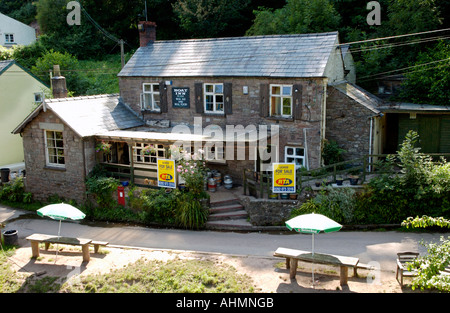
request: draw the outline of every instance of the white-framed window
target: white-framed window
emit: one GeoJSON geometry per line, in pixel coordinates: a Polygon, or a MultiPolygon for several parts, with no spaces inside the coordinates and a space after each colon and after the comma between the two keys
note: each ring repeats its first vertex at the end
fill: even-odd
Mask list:
{"type": "Polygon", "coordinates": [[[43,102],[44,94],[41,92],[37,92],[39,93],[34,93],[34,97],[36,105],[37,104],[39,104],[43,102]]]}
{"type": "Polygon", "coordinates": [[[288,163],[295,163],[295,168],[298,169],[302,167],[305,167],[305,149],[301,147],[285,146],[285,162],[288,163]]]}
{"type": "Polygon", "coordinates": [[[222,163],[226,161],[225,158],[225,154],[223,144],[218,144],[211,146],[210,147],[207,143],[205,146],[205,160],[206,160],[210,162],[220,162],[222,163]]]}
{"type": "Polygon", "coordinates": [[[141,102],[141,106],[142,110],[160,111],[160,87],[159,83],[144,83],[143,86],[143,90],[141,102]]]}
{"type": "Polygon", "coordinates": [[[62,131],[44,130],[45,143],[46,161],[47,166],[64,168],[65,166],[64,140],[62,131]]]}
{"type": "Polygon", "coordinates": [[[270,115],[273,116],[288,117],[292,117],[292,85],[280,85],[270,84],[270,115]]]}
{"type": "Polygon", "coordinates": [[[5,34],[5,43],[12,43],[16,42],[14,40],[14,34],[12,34],[8,33],[10,34],[5,34]]]}
{"type": "Polygon", "coordinates": [[[157,158],[166,158],[166,152],[164,146],[160,144],[140,143],[135,143],[133,147],[133,154],[134,162],[137,163],[153,165],[157,165],[157,158]]]}
{"type": "Polygon", "coordinates": [[[217,84],[209,83],[204,83],[204,112],[211,113],[215,113],[224,114],[224,88],[222,83],[217,84]]]}

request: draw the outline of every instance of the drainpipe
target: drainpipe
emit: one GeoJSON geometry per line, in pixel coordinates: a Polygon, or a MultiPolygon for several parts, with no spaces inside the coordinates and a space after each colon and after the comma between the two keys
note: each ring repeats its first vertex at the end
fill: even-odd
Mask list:
{"type": "Polygon", "coordinates": [[[370,117],[370,124],[369,141],[369,172],[371,172],[371,168],[372,158],[371,156],[372,152],[372,146],[373,128],[373,122],[374,116],[370,117]]]}

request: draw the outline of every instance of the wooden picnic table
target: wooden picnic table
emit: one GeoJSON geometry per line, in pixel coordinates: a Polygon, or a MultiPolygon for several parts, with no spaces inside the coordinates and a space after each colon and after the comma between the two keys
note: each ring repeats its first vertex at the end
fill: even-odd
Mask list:
{"type": "Polygon", "coordinates": [[[91,244],[93,240],[82,238],[64,237],[60,237],[52,235],[38,234],[34,234],[25,238],[30,241],[31,245],[32,253],[32,257],[35,258],[39,257],[40,253],[39,252],[39,243],[45,243],[45,250],[48,250],[50,244],[63,244],[68,245],[81,246],[82,249],[83,259],[84,262],[89,262],[90,260],[89,244],[91,244]]]}
{"type": "Polygon", "coordinates": [[[348,279],[348,267],[353,267],[355,276],[356,276],[356,270],[359,262],[359,258],[327,254],[317,253],[312,254],[311,252],[293,249],[285,248],[280,247],[275,251],[274,256],[279,257],[286,258],[286,268],[290,270],[290,278],[295,278],[296,273],[299,259],[301,261],[313,263],[335,265],[340,267],[340,285],[347,285],[348,279]]]}

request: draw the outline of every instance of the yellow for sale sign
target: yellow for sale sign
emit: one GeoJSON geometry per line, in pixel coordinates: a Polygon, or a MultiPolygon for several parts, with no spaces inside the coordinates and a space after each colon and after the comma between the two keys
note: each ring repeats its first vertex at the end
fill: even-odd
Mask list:
{"type": "Polygon", "coordinates": [[[272,182],[273,180],[272,189],[273,193],[292,193],[296,192],[295,165],[294,163],[273,163],[273,173],[272,182]]]}
{"type": "Polygon", "coordinates": [[[157,164],[158,166],[157,171],[158,185],[159,187],[172,188],[176,188],[175,173],[175,160],[158,159],[157,164]]]}

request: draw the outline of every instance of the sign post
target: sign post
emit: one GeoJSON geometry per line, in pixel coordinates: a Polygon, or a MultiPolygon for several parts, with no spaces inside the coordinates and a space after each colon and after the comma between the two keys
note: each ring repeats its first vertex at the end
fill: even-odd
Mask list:
{"type": "Polygon", "coordinates": [[[158,187],[172,188],[176,188],[175,173],[175,160],[159,159],[157,161],[157,175],[158,187]]]}
{"type": "Polygon", "coordinates": [[[295,163],[273,163],[272,192],[275,193],[296,193],[296,178],[295,163]]]}

